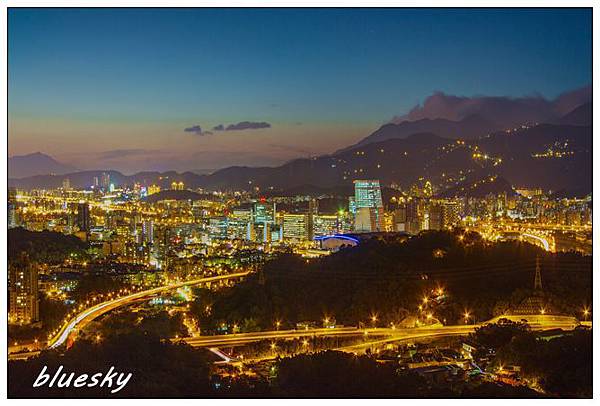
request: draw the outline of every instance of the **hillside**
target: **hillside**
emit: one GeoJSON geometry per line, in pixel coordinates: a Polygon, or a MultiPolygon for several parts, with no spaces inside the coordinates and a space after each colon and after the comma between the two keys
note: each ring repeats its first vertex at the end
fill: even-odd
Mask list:
{"type": "MultiPolygon", "coordinates": [[[[139,183],[143,185],[157,184],[166,190],[172,181],[184,182],[186,188],[203,188],[207,190],[258,190],[262,193],[285,194],[294,190],[308,190],[318,194],[351,187],[353,179],[368,178],[380,179],[383,185],[396,184],[404,189],[424,179],[430,180],[442,192],[463,183],[476,180],[484,176],[497,175],[516,187],[541,187],[546,190],[583,193],[590,193],[592,170],[591,127],[549,124],[543,124],[508,132],[496,132],[475,140],[458,140],[441,137],[432,133],[416,133],[404,138],[394,138],[310,159],[298,159],[277,167],[229,167],[208,175],[200,175],[190,172],[143,172],[128,176],[110,170],[111,181],[116,185],[139,183]]],[[[48,175],[9,180],[9,185],[27,189],[59,187],[66,176],[75,188],[88,187],[93,184],[93,177],[101,177],[102,171],[87,171],[58,176],[48,175]]]]}
{"type": "Polygon", "coordinates": [[[75,171],[74,167],[60,163],[53,158],[45,154],[38,152],[30,154],[17,156],[8,157],[8,174],[10,178],[23,178],[37,175],[58,174],[58,175],[75,171]]]}

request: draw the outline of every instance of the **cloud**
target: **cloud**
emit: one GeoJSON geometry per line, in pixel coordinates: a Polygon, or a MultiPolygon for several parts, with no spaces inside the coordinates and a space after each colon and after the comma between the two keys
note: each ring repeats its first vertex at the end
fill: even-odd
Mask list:
{"type": "Polygon", "coordinates": [[[468,97],[449,95],[442,92],[437,92],[426,98],[422,105],[417,105],[406,114],[394,117],[391,122],[399,123],[403,121],[413,121],[423,119],[431,119],[442,118],[457,121],[472,115],[479,115],[494,123],[511,126],[528,122],[542,122],[559,118],[585,102],[591,101],[591,85],[564,93],[553,100],[549,100],[539,95],[517,98],[498,96],[484,96],[468,97]]]}
{"type": "Polygon", "coordinates": [[[210,135],[213,133],[208,131],[203,131],[200,125],[194,125],[190,127],[184,129],[184,132],[188,132],[192,133],[196,135],[202,135],[200,136],[206,135],[210,135]]]}
{"type": "Polygon", "coordinates": [[[239,131],[257,129],[271,128],[271,124],[266,122],[257,122],[243,121],[236,124],[230,124],[226,127],[222,124],[216,125],[218,126],[213,127],[213,131],[239,131]]]}
{"type": "Polygon", "coordinates": [[[117,159],[125,157],[137,156],[144,155],[160,153],[161,152],[156,150],[140,149],[118,149],[114,150],[110,150],[99,153],[98,158],[104,160],[108,160],[117,159]]]}

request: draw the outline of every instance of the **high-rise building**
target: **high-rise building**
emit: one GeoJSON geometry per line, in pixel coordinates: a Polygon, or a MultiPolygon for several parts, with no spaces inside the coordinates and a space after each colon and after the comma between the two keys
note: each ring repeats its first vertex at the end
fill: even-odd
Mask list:
{"type": "Polygon", "coordinates": [[[143,239],[145,243],[150,244],[154,243],[154,222],[151,220],[145,220],[142,224],[142,233],[143,239]]]}
{"type": "Polygon", "coordinates": [[[16,209],[17,205],[17,199],[16,197],[17,193],[16,188],[12,187],[8,187],[8,218],[7,220],[8,224],[8,228],[13,228],[18,226],[18,221],[16,209]]]}
{"type": "Polygon", "coordinates": [[[62,182],[62,187],[64,191],[67,191],[71,190],[70,179],[68,178],[64,178],[62,182]]]}
{"type": "Polygon", "coordinates": [[[283,236],[284,240],[302,241],[306,241],[309,239],[308,233],[307,214],[283,214],[283,236]]]}
{"type": "Polygon", "coordinates": [[[227,217],[223,216],[213,217],[209,219],[209,226],[208,224],[209,234],[211,239],[228,239],[228,221],[227,217]]]}
{"type": "Polygon", "coordinates": [[[355,232],[373,232],[384,231],[383,218],[383,207],[379,180],[354,180],[355,194],[354,198],[356,207],[355,224],[355,232]]]}
{"type": "Polygon", "coordinates": [[[315,215],[313,219],[313,227],[314,237],[322,236],[331,235],[335,234],[339,232],[339,224],[337,215],[315,215]]]}
{"type": "Polygon", "coordinates": [[[451,200],[435,200],[437,201],[432,201],[429,207],[429,229],[434,230],[441,230],[450,228],[459,224],[460,222],[460,206],[459,202],[451,200]]]}
{"type": "Polygon", "coordinates": [[[421,230],[421,226],[422,222],[420,218],[419,205],[418,200],[413,198],[409,200],[406,204],[406,224],[405,231],[410,234],[418,234],[421,230]]]}
{"type": "Polygon", "coordinates": [[[273,224],[275,220],[276,210],[275,204],[271,205],[268,204],[263,200],[255,203],[253,207],[253,223],[264,223],[273,224]]]}
{"type": "Polygon", "coordinates": [[[77,215],[77,223],[79,230],[87,232],[90,230],[91,224],[89,208],[89,204],[86,202],[81,202],[78,204],[77,215]]]}
{"type": "Polygon", "coordinates": [[[8,212],[7,214],[8,216],[7,220],[8,224],[8,228],[14,228],[18,226],[18,224],[16,208],[15,204],[9,201],[8,204],[8,212]]]}
{"type": "Polygon", "coordinates": [[[22,255],[20,259],[15,261],[9,265],[9,323],[14,324],[29,324],[39,321],[38,276],[37,265],[29,260],[26,255],[22,255]]]}
{"type": "Polygon", "coordinates": [[[110,184],[110,174],[105,172],[103,172],[102,175],[102,183],[101,185],[102,187],[105,191],[109,190],[110,184]]]}

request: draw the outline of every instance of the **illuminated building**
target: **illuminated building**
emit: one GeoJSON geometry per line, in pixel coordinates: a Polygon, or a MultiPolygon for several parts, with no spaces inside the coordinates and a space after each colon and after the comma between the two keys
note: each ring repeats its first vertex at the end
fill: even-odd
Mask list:
{"type": "Polygon", "coordinates": [[[142,224],[142,234],[144,242],[151,244],[154,242],[154,224],[152,220],[145,220],[142,224]]]}
{"type": "Polygon", "coordinates": [[[338,227],[338,215],[315,215],[313,218],[313,227],[314,237],[324,236],[331,235],[335,234],[339,232],[338,227]]]}
{"type": "Polygon", "coordinates": [[[260,202],[256,202],[253,207],[253,223],[266,223],[270,224],[274,223],[275,216],[276,212],[275,204],[271,205],[266,204],[263,198],[260,202]]]}
{"type": "Polygon", "coordinates": [[[9,322],[12,324],[29,324],[37,322],[39,318],[38,281],[37,265],[29,261],[28,257],[24,255],[20,259],[9,265],[9,298],[9,322]]]}
{"type": "Polygon", "coordinates": [[[410,234],[418,234],[421,230],[422,223],[421,219],[422,217],[421,213],[419,209],[419,203],[418,199],[410,199],[406,204],[406,216],[405,231],[410,234]]]}
{"type": "Polygon", "coordinates": [[[102,187],[105,191],[109,189],[110,185],[110,174],[105,172],[103,172],[102,175],[102,187]]]}
{"type": "Polygon", "coordinates": [[[228,239],[228,219],[224,216],[220,217],[214,217],[209,219],[209,235],[211,239],[228,239]]]}
{"type": "Polygon", "coordinates": [[[80,231],[89,232],[91,224],[90,223],[90,216],[89,207],[88,203],[84,202],[79,202],[77,210],[77,224],[80,231]]]}
{"type": "Polygon", "coordinates": [[[64,178],[62,182],[62,186],[63,190],[67,191],[71,190],[70,179],[68,178],[64,178]]]}
{"type": "Polygon", "coordinates": [[[354,180],[355,192],[355,202],[356,206],[355,227],[355,232],[369,232],[384,231],[383,220],[383,208],[380,185],[378,180],[354,180]]]}
{"type": "Polygon", "coordinates": [[[349,199],[348,206],[348,210],[351,214],[353,217],[356,213],[356,202],[354,196],[350,196],[349,199]]]}
{"type": "Polygon", "coordinates": [[[526,188],[518,188],[520,189],[516,189],[516,192],[525,197],[530,198],[534,197],[535,196],[539,196],[543,194],[543,192],[541,188],[528,189],[526,188]]]}
{"type": "Polygon", "coordinates": [[[18,226],[18,221],[16,207],[16,195],[17,193],[15,187],[8,187],[8,218],[7,220],[8,224],[8,228],[14,228],[18,226]]]}
{"type": "Polygon", "coordinates": [[[171,189],[174,190],[184,190],[184,184],[181,180],[180,182],[173,181],[171,184],[171,189]]]}
{"type": "Polygon", "coordinates": [[[252,216],[252,212],[249,210],[238,209],[234,209],[232,213],[228,217],[228,239],[234,239],[253,240],[253,229],[251,221],[252,216]]]}
{"type": "Polygon", "coordinates": [[[459,224],[461,219],[460,216],[460,204],[458,201],[450,200],[435,200],[430,202],[429,209],[429,229],[434,230],[441,230],[450,228],[459,224]]]}
{"type": "Polygon", "coordinates": [[[307,214],[284,214],[283,219],[283,240],[302,241],[308,241],[308,229],[307,214]]]}
{"type": "Polygon", "coordinates": [[[148,196],[160,192],[161,188],[160,187],[154,184],[149,186],[148,186],[147,190],[147,194],[148,196]]]}
{"type": "Polygon", "coordinates": [[[8,211],[7,216],[8,216],[7,220],[8,224],[8,228],[13,228],[18,227],[17,213],[15,204],[9,201],[8,204],[8,211]]]}

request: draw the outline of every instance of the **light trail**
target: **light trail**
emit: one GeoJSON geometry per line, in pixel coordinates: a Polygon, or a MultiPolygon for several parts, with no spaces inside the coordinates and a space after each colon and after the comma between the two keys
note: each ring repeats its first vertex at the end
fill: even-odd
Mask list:
{"type": "Polygon", "coordinates": [[[68,323],[62,327],[60,331],[52,338],[48,342],[49,348],[56,348],[64,344],[72,332],[82,326],[78,326],[81,322],[84,328],[87,323],[107,312],[136,300],[146,297],[182,287],[204,283],[243,277],[249,274],[249,271],[237,273],[197,279],[178,283],[131,294],[120,298],[101,303],[83,311],[68,323]]]}
{"type": "Polygon", "coordinates": [[[534,239],[540,242],[543,246],[546,251],[550,251],[550,246],[546,238],[540,237],[540,236],[528,233],[523,233],[522,236],[534,239]]]}
{"type": "MultiPolygon", "coordinates": [[[[409,339],[451,335],[465,335],[484,325],[498,323],[502,318],[516,323],[526,319],[532,330],[542,330],[560,328],[572,329],[581,323],[576,318],[568,316],[544,315],[503,315],[482,323],[469,325],[429,326],[410,328],[375,328],[359,329],[355,327],[308,329],[310,330],[281,330],[221,335],[203,336],[180,339],[175,341],[183,341],[194,347],[227,347],[240,346],[263,340],[294,339],[316,336],[360,336],[367,335],[373,337],[387,336],[381,342],[390,342],[409,339]]],[[[373,343],[359,344],[369,346],[373,343]]]]}

